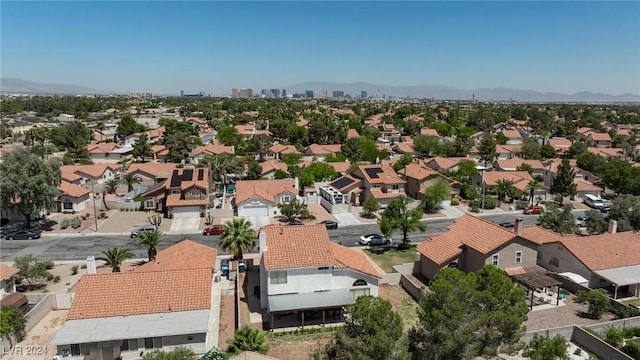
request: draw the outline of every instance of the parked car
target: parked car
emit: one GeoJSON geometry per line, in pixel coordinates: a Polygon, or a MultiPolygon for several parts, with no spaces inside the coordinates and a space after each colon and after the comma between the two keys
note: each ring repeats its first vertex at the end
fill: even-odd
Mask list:
{"type": "Polygon", "coordinates": [[[524,214],[540,214],[544,212],[544,208],[541,206],[535,205],[537,206],[534,206],[528,207],[524,209],[524,214]]]}
{"type": "Polygon", "coordinates": [[[383,235],[379,234],[368,234],[360,237],[360,239],[359,243],[362,245],[376,246],[380,246],[384,245],[389,247],[392,243],[390,239],[386,239],[383,235]]]}
{"type": "Polygon", "coordinates": [[[151,232],[156,231],[158,230],[157,226],[153,225],[147,225],[142,227],[131,231],[130,238],[136,238],[142,234],[146,232],[151,232]]]}
{"type": "Polygon", "coordinates": [[[224,225],[213,225],[209,227],[206,227],[203,231],[203,235],[221,235],[224,229],[224,225]]]}
{"type": "Polygon", "coordinates": [[[579,227],[585,227],[586,225],[586,216],[580,216],[575,219],[575,225],[579,227]]]}
{"type": "Polygon", "coordinates": [[[510,222],[506,221],[508,222],[503,222],[499,223],[500,226],[506,228],[512,228],[516,225],[512,222],[510,222]]]}
{"type": "Polygon", "coordinates": [[[36,230],[28,229],[23,229],[10,233],[6,234],[6,239],[9,240],[28,240],[37,239],[41,237],[41,232],[36,230]]]}
{"type": "Polygon", "coordinates": [[[301,222],[296,220],[293,220],[288,222],[284,225],[287,226],[292,226],[305,225],[301,222]]]}
{"type": "Polygon", "coordinates": [[[323,221],[322,221],[318,224],[323,224],[325,225],[327,229],[337,229],[338,227],[338,226],[337,222],[329,220],[325,220],[323,221]]]}

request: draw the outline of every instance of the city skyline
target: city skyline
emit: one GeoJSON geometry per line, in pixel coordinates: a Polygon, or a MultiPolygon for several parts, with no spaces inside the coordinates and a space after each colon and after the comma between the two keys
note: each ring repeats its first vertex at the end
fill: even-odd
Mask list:
{"type": "Polygon", "coordinates": [[[584,91],[618,94],[629,93],[640,94],[640,2],[449,2],[358,2],[354,3],[316,2],[50,2],[4,2],[2,14],[2,57],[3,77],[50,83],[71,84],[118,92],[149,92],[168,94],[204,92],[216,96],[229,96],[232,88],[281,89],[296,84],[321,80],[338,83],[364,82],[394,86],[441,85],[465,89],[506,87],[544,92],[574,93],[584,91]]]}

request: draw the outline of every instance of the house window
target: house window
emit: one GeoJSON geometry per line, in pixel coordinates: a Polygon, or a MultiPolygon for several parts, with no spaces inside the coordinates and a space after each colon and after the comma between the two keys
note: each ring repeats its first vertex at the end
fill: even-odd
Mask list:
{"type": "Polygon", "coordinates": [[[80,345],[78,344],[72,344],[70,345],[71,349],[71,355],[76,356],[82,355],[81,354],[80,345]]]}
{"type": "Polygon", "coordinates": [[[399,189],[399,185],[396,184],[392,186],[393,191],[394,190],[398,190],[399,189]]]}
{"type": "Polygon", "coordinates": [[[497,266],[499,265],[499,254],[496,254],[492,255],[492,265],[497,266]]]}
{"type": "Polygon", "coordinates": [[[364,288],[359,288],[351,289],[351,293],[353,297],[354,301],[356,299],[360,296],[366,295],[370,295],[370,288],[368,287],[364,288]]]}
{"type": "Polygon", "coordinates": [[[283,196],[282,198],[282,202],[285,203],[289,203],[291,201],[290,196],[283,196]]]}
{"type": "Polygon", "coordinates": [[[522,261],[522,251],[516,251],[515,256],[515,262],[516,264],[520,264],[522,261]]]}
{"type": "Polygon", "coordinates": [[[63,204],[63,208],[66,210],[72,210],[73,208],[73,203],[71,201],[67,200],[65,200],[63,204]]]}
{"type": "Polygon", "coordinates": [[[191,196],[194,197],[199,197],[201,194],[200,189],[192,189],[191,192],[191,196]]]}
{"type": "Polygon", "coordinates": [[[550,264],[556,267],[559,267],[559,259],[555,257],[552,257],[549,263],[550,264]]]}
{"type": "Polygon", "coordinates": [[[287,272],[283,270],[279,271],[271,271],[270,274],[270,283],[273,284],[286,284],[287,282],[287,272]]]}
{"type": "Polygon", "coordinates": [[[162,338],[160,337],[154,337],[153,340],[153,348],[157,349],[161,349],[162,347],[162,338]]]}
{"type": "Polygon", "coordinates": [[[144,348],[147,349],[153,349],[153,338],[145,338],[144,341],[144,348]]]}
{"type": "Polygon", "coordinates": [[[372,186],[375,190],[376,189],[380,188],[380,185],[374,185],[372,186]]]}
{"type": "Polygon", "coordinates": [[[172,191],[171,189],[171,195],[179,195],[181,194],[181,190],[177,189],[173,189],[172,191]]]}
{"type": "Polygon", "coordinates": [[[149,198],[145,200],[145,207],[148,208],[153,208],[154,206],[154,202],[153,198],[149,198]]]}
{"type": "Polygon", "coordinates": [[[330,268],[328,267],[319,267],[318,270],[327,270],[330,268]]]}

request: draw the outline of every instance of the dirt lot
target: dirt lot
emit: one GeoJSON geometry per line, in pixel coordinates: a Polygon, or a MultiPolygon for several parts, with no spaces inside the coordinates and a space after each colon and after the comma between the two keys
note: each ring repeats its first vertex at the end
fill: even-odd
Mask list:
{"type": "Polygon", "coordinates": [[[2,359],[11,360],[47,360],[52,359],[57,352],[57,348],[50,344],[56,334],[63,326],[68,310],[52,310],[28,333],[24,340],[10,349],[3,349],[7,355],[2,359]]]}
{"type": "Polygon", "coordinates": [[[234,335],[235,321],[234,309],[235,305],[234,294],[233,290],[223,290],[221,296],[219,337],[218,344],[219,348],[226,350],[228,347],[226,340],[233,339],[234,335]]]}
{"type": "Polygon", "coordinates": [[[417,323],[418,319],[417,310],[419,306],[417,302],[404,290],[398,286],[384,284],[379,287],[379,297],[390,302],[393,310],[401,315],[404,325],[404,331],[407,332],[411,327],[417,323]]]}
{"type": "Polygon", "coordinates": [[[333,335],[332,332],[328,334],[316,334],[292,336],[281,336],[267,341],[267,345],[269,348],[267,355],[278,359],[295,360],[309,360],[313,359],[313,353],[328,342],[333,335]]]}

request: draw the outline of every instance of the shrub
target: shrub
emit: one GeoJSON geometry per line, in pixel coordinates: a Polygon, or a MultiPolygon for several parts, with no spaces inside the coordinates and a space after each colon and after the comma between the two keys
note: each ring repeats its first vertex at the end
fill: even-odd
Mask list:
{"type": "Polygon", "coordinates": [[[517,201],[516,202],[516,209],[518,210],[522,210],[528,206],[529,202],[525,200],[519,200],[517,201]]]}
{"type": "Polygon", "coordinates": [[[81,219],[78,217],[76,217],[71,220],[71,227],[75,229],[79,228],[81,225],[81,219]]]}
{"type": "Polygon", "coordinates": [[[79,268],[84,269],[88,268],[87,267],[87,266],[88,265],[84,264],[79,268]]]}
{"type": "Polygon", "coordinates": [[[456,200],[452,200],[451,202],[451,206],[457,206],[461,204],[456,200]]]}
{"type": "Polygon", "coordinates": [[[496,198],[490,197],[485,196],[485,209],[495,209],[498,205],[499,202],[498,201],[496,198]]]}
{"type": "Polygon", "coordinates": [[[636,359],[640,359],[640,346],[636,343],[628,342],[630,343],[625,344],[621,349],[624,353],[630,356],[631,358],[636,359]]]}
{"type": "Polygon", "coordinates": [[[65,229],[69,227],[70,223],[69,219],[66,218],[62,220],[61,225],[61,229],[65,229]]]}
{"type": "Polygon", "coordinates": [[[75,265],[71,267],[71,275],[76,275],[78,272],[79,266],[77,265],[75,265]]]}
{"type": "Polygon", "coordinates": [[[60,279],[61,279],[59,275],[57,275],[53,278],[53,282],[55,283],[59,283],[60,279]]]}
{"type": "Polygon", "coordinates": [[[626,306],[615,306],[617,307],[612,307],[611,312],[615,313],[614,314],[620,318],[626,318],[638,316],[640,315],[640,310],[634,307],[626,306]]]}
{"type": "Polygon", "coordinates": [[[604,329],[602,336],[605,342],[606,342],[612,346],[618,348],[622,345],[623,341],[623,335],[622,331],[617,328],[613,326],[609,326],[604,329]]]}
{"type": "Polygon", "coordinates": [[[582,350],[579,348],[578,348],[574,351],[574,355],[580,356],[582,354],[582,350]]]}
{"type": "Polygon", "coordinates": [[[44,264],[47,270],[49,270],[53,269],[55,265],[53,261],[49,260],[45,260],[47,261],[43,261],[44,264]]]}
{"type": "Polygon", "coordinates": [[[99,217],[102,219],[106,218],[107,214],[105,211],[101,211],[99,214],[99,217]]]}
{"type": "Polygon", "coordinates": [[[47,281],[51,281],[56,277],[53,274],[49,273],[47,273],[46,275],[46,279],[47,281]]]}

